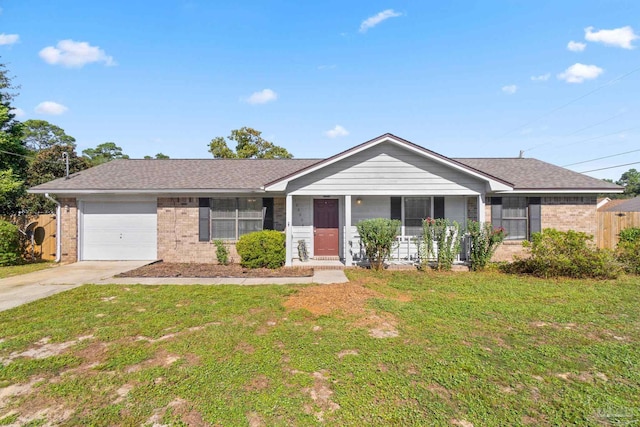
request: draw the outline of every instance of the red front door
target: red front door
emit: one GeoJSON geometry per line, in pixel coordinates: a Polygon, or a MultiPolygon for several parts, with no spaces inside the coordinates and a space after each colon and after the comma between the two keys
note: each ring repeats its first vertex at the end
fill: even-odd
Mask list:
{"type": "Polygon", "coordinates": [[[314,256],[339,256],[339,212],[337,199],[314,199],[314,256]]]}

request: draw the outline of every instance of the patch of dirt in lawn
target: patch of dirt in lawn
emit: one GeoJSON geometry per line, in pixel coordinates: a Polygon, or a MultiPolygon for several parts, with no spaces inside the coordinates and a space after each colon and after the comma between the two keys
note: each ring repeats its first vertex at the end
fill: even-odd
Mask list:
{"type": "Polygon", "coordinates": [[[255,269],[244,268],[238,264],[223,265],[198,263],[179,263],[157,262],[118,275],[115,277],[161,277],[176,278],[180,277],[191,278],[265,278],[288,277],[309,277],[313,275],[313,268],[300,268],[294,267],[274,269],[259,268],[255,269]]]}
{"type": "Polygon", "coordinates": [[[368,328],[370,336],[374,338],[391,338],[399,336],[396,327],[397,321],[391,313],[378,313],[374,310],[366,307],[367,301],[372,298],[387,298],[382,293],[368,288],[357,282],[357,280],[349,283],[333,284],[312,286],[301,289],[286,300],[283,305],[289,309],[305,309],[317,316],[329,314],[336,311],[340,311],[346,315],[354,315],[359,318],[355,321],[355,326],[368,328]]]}
{"type": "Polygon", "coordinates": [[[22,352],[13,352],[8,356],[4,358],[0,358],[0,362],[4,365],[8,365],[14,360],[21,357],[33,359],[42,359],[61,354],[68,348],[73,346],[79,342],[93,338],[93,335],[79,337],[75,340],[65,342],[55,343],[50,343],[50,337],[45,337],[37,342],[30,348],[22,352]]]}
{"type": "Polygon", "coordinates": [[[326,315],[336,311],[341,311],[348,315],[352,314],[361,315],[366,313],[365,306],[367,300],[373,298],[380,298],[384,296],[380,293],[367,288],[356,282],[347,283],[320,285],[308,287],[301,289],[296,293],[290,296],[284,304],[288,309],[305,309],[315,315],[326,315]]]}

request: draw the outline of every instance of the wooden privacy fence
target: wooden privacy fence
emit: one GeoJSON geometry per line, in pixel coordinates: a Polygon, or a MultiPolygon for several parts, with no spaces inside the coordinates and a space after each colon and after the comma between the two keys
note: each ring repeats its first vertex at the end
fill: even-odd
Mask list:
{"type": "Polygon", "coordinates": [[[29,218],[21,229],[26,235],[28,243],[24,254],[28,257],[45,260],[55,260],[56,256],[56,216],[52,214],[42,214],[29,218]]]}
{"type": "Polygon", "coordinates": [[[597,241],[598,247],[601,248],[615,249],[619,239],[619,234],[621,230],[633,227],[640,227],[640,212],[598,212],[597,215],[598,220],[597,241]]]}

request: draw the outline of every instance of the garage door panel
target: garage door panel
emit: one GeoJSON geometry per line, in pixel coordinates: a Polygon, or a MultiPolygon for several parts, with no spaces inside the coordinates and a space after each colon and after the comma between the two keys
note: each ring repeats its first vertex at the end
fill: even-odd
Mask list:
{"type": "Polygon", "coordinates": [[[98,202],[84,202],[83,211],[82,260],[154,260],[157,256],[157,225],[156,202],[118,202],[114,203],[98,202]]]}

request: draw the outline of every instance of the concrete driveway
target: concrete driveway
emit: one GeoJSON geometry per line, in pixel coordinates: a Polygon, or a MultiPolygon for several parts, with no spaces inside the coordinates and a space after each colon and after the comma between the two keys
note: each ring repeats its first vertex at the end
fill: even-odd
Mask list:
{"type": "Polygon", "coordinates": [[[84,261],[71,264],[57,266],[27,274],[0,279],[0,311],[15,307],[20,305],[89,283],[97,283],[120,273],[140,267],[149,263],[149,261],[84,261]]]}

